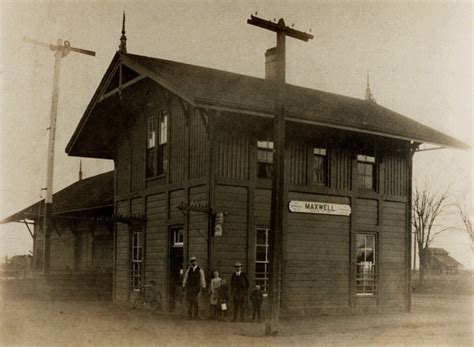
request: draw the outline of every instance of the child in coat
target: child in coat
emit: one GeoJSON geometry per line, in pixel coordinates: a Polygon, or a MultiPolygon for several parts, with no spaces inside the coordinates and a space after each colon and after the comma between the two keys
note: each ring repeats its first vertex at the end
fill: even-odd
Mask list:
{"type": "Polygon", "coordinates": [[[228,293],[228,289],[225,278],[221,280],[221,284],[217,290],[217,296],[220,307],[220,320],[225,321],[228,307],[228,300],[229,296],[228,293]]]}

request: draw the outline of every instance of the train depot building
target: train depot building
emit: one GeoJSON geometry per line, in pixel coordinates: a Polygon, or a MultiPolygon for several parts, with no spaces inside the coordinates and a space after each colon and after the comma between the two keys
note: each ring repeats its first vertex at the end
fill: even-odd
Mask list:
{"type": "MultiPolygon", "coordinates": [[[[268,78],[258,78],[165,60],[131,54],[122,49],[114,57],[66,149],[68,155],[115,160],[115,194],[114,213],[126,217],[126,223],[116,223],[114,232],[113,301],[126,304],[132,301],[139,285],[153,280],[158,284],[165,311],[179,311],[182,299],[181,281],[190,257],[197,256],[208,277],[213,268],[229,281],[235,261],[240,261],[251,282],[267,289],[273,143],[272,137],[274,105],[271,50],[266,54],[268,78]]],[[[364,100],[286,84],[286,146],[287,212],[282,254],[282,309],[286,315],[300,315],[406,311],[410,309],[411,190],[413,154],[421,143],[463,148],[463,143],[377,104],[369,97],[364,100]]]]}

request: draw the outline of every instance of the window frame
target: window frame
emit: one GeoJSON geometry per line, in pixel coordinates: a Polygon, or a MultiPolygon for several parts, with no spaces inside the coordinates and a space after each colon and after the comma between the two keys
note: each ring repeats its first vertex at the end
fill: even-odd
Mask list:
{"type": "Polygon", "coordinates": [[[356,268],[355,273],[355,287],[356,296],[361,297],[374,297],[378,295],[378,289],[379,285],[378,280],[378,239],[377,234],[366,232],[358,232],[356,235],[356,241],[355,264],[356,268]],[[359,262],[359,249],[357,246],[359,242],[358,237],[364,236],[364,252],[371,249],[373,261],[371,263],[366,260],[368,258],[366,253],[364,253],[364,262],[359,262]],[[367,238],[373,238],[373,248],[367,247],[367,238]]]}
{"type": "Polygon", "coordinates": [[[157,154],[157,159],[156,157],[157,162],[156,167],[157,167],[156,176],[162,176],[167,173],[168,155],[167,150],[168,146],[169,124],[169,112],[166,110],[164,110],[160,113],[157,125],[158,125],[157,129],[158,133],[157,154]]]}
{"type": "Polygon", "coordinates": [[[262,292],[267,294],[269,286],[269,269],[270,263],[269,259],[270,255],[269,253],[270,249],[269,240],[269,235],[270,229],[266,227],[257,226],[255,236],[255,265],[254,280],[255,284],[261,285],[262,292]],[[258,260],[257,256],[259,247],[264,249],[264,256],[265,254],[264,260],[258,260]],[[265,243],[261,244],[258,243],[259,237],[258,233],[263,231],[265,235],[265,243]],[[258,264],[263,264],[264,272],[257,271],[258,264]],[[263,273],[263,276],[259,275],[263,273]]]}
{"type": "Polygon", "coordinates": [[[145,166],[145,179],[153,179],[159,177],[165,176],[168,170],[168,152],[169,130],[169,113],[167,110],[163,110],[156,114],[147,117],[147,135],[145,147],[146,147],[145,166]],[[152,137],[153,141],[149,142],[152,137]]]}
{"type": "Polygon", "coordinates": [[[311,163],[312,167],[311,176],[311,184],[314,185],[324,187],[329,187],[329,149],[327,145],[317,144],[312,146],[311,157],[311,163]],[[316,159],[321,159],[324,166],[323,170],[319,168],[316,170],[316,159]],[[316,172],[317,170],[320,176],[321,172],[322,172],[324,176],[323,178],[323,182],[316,180],[316,172]]]}
{"type": "Polygon", "coordinates": [[[157,166],[157,162],[156,158],[157,154],[157,134],[158,136],[157,127],[157,117],[154,115],[147,117],[147,133],[146,140],[145,171],[145,178],[152,178],[156,176],[157,166]]]}
{"type": "Polygon", "coordinates": [[[144,239],[145,235],[143,230],[136,229],[130,231],[130,286],[132,290],[138,290],[143,283],[144,269],[144,239]]]}
{"type": "Polygon", "coordinates": [[[256,164],[257,171],[256,176],[261,179],[272,178],[274,160],[273,162],[274,142],[269,140],[257,140],[257,145],[256,147],[257,151],[256,155],[257,165],[256,164]],[[265,173],[262,176],[261,173],[265,173]]]}
{"type": "Polygon", "coordinates": [[[358,188],[364,190],[377,192],[378,188],[378,183],[377,156],[373,153],[366,151],[359,151],[356,156],[357,164],[357,169],[356,173],[357,177],[356,182],[358,188]],[[367,178],[371,178],[371,186],[369,187],[367,183],[367,178]],[[368,173],[368,168],[370,172],[370,176],[368,173]],[[363,168],[363,172],[361,172],[361,168],[363,168]]]}

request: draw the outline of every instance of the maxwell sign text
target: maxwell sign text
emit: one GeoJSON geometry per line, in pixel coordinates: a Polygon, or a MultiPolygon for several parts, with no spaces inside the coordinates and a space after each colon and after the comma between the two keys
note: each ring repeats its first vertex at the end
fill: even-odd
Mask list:
{"type": "Polygon", "coordinates": [[[291,212],[302,213],[327,214],[349,216],[351,213],[351,209],[350,205],[317,202],[303,201],[296,201],[294,200],[289,202],[289,209],[291,212]]]}

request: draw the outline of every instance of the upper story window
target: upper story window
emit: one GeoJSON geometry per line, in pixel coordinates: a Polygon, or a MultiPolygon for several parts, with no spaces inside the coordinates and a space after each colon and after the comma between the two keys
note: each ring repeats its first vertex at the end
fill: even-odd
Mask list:
{"type": "Polygon", "coordinates": [[[146,158],[146,178],[149,178],[161,175],[166,173],[167,161],[168,124],[168,111],[164,111],[158,116],[152,116],[147,119],[147,135],[146,158]]]}
{"type": "Polygon", "coordinates": [[[168,130],[168,111],[163,111],[160,116],[159,125],[159,139],[157,153],[157,175],[165,174],[168,160],[167,155],[168,130]]]}
{"type": "Polygon", "coordinates": [[[328,165],[327,148],[321,147],[313,147],[313,183],[319,185],[324,185],[324,186],[328,185],[328,165]]]}
{"type": "Polygon", "coordinates": [[[153,177],[156,175],[156,163],[157,165],[156,156],[157,129],[157,121],[155,116],[152,116],[147,119],[147,133],[146,156],[146,178],[153,177]]]}
{"type": "Polygon", "coordinates": [[[357,179],[358,187],[361,188],[371,190],[376,190],[376,160],[375,156],[364,154],[357,154],[357,179]]]}
{"type": "Polygon", "coordinates": [[[257,141],[257,177],[262,178],[271,178],[272,174],[273,164],[273,150],[274,146],[272,141],[257,141]]]}

